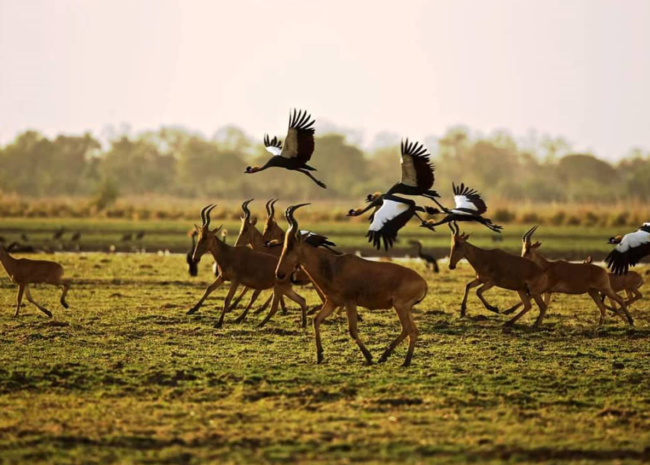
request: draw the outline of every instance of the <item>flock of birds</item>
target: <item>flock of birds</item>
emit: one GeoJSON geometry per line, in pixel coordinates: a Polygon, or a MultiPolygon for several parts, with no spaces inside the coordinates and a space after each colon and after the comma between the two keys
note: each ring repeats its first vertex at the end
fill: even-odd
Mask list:
{"type": "MultiPolygon", "coordinates": [[[[0,243],[8,252],[19,253],[53,253],[56,251],[72,251],[79,252],[81,249],[81,241],[82,235],[81,231],[73,231],[69,237],[63,237],[68,231],[63,227],[59,227],[54,231],[49,239],[44,242],[38,243],[34,241],[24,232],[20,234],[20,241],[15,241],[9,242],[4,236],[0,236],[0,243]]],[[[130,244],[134,242],[141,244],[147,232],[141,230],[135,233],[125,233],[121,235],[120,242],[124,244],[130,244]]],[[[115,245],[111,245],[108,250],[113,253],[116,249],[115,245]]],[[[140,248],[137,250],[144,250],[140,248]]]]}

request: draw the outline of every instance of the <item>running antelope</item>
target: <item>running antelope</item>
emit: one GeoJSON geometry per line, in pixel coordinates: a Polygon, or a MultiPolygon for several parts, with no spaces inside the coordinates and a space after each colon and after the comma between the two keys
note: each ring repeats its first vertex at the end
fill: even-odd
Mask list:
{"type": "MultiPolygon", "coordinates": [[[[571,263],[563,260],[553,261],[547,259],[538,251],[542,244],[538,241],[532,244],[531,238],[539,226],[535,226],[522,236],[522,257],[530,260],[539,266],[548,276],[548,285],[544,299],[546,306],[550,303],[552,293],[570,294],[574,295],[587,294],[593,299],[600,311],[599,325],[603,324],[606,314],[606,307],[598,295],[602,294],[618,304],[622,308],[629,325],[633,326],[633,320],[628,311],[624,300],[614,292],[610,283],[610,279],[606,270],[595,265],[582,263],[571,263]]],[[[546,309],[540,315],[539,320],[543,319],[546,309]]],[[[616,312],[624,321],[623,316],[616,312]]]]}
{"type": "Polygon", "coordinates": [[[327,250],[310,246],[305,241],[294,215],[295,210],[307,204],[302,204],[287,208],[286,215],[290,227],[286,233],[281,257],[276,270],[276,277],[281,282],[286,282],[296,269],[300,268],[305,271],[312,281],[325,297],[325,303],[314,320],[315,337],[318,363],[323,362],[323,350],[321,341],[320,326],[327,317],[331,315],[338,306],[344,306],[347,313],[350,334],[363,354],[368,364],[372,364],[372,356],[360,339],[357,327],[357,305],[371,309],[386,309],[394,306],[402,326],[401,334],[388,346],[378,362],[385,362],[397,346],[408,336],[409,346],[403,366],[408,366],[411,362],[418,333],[412,314],[412,308],[425,298],[427,291],[427,283],[419,274],[412,270],[392,263],[381,263],[368,261],[351,254],[334,254],[327,250]]]}
{"type": "MultiPolygon", "coordinates": [[[[510,290],[518,292],[519,296],[524,307],[520,313],[506,323],[506,325],[512,325],[532,308],[530,297],[534,299],[540,310],[540,314],[534,325],[536,327],[540,325],[546,307],[541,296],[547,285],[546,275],[540,267],[530,261],[499,249],[487,250],[479,248],[468,242],[470,235],[460,232],[456,223],[450,223],[449,226],[452,231],[451,240],[451,250],[449,262],[449,269],[454,270],[461,259],[465,258],[475,270],[476,278],[466,285],[463,299],[461,305],[461,318],[466,315],[467,300],[469,291],[475,287],[480,286],[475,293],[488,310],[497,313],[499,312],[498,308],[488,303],[483,296],[484,292],[494,287],[510,290]]],[[[522,304],[517,304],[506,312],[512,312],[522,304]]]]}
{"type": "Polygon", "coordinates": [[[18,317],[24,292],[28,301],[33,304],[41,311],[51,318],[52,314],[48,309],[42,306],[33,300],[28,285],[43,283],[62,287],[63,291],[60,300],[61,305],[66,309],[69,307],[65,299],[67,293],[70,287],[70,280],[63,279],[64,271],[63,267],[58,263],[50,261],[23,259],[15,259],[5,250],[4,246],[0,245],[0,261],[12,282],[19,285],[16,309],[14,317],[18,317]]]}
{"type": "MultiPolygon", "coordinates": [[[[219,275],[215,281],[209,286],[199,301],[186,313],[193,314],[198,310],[209,295],[226,281],[230,282],[230,287],[216,328],[222,327],[225,314],[237,289],[240,284],[254,290],[253,297],[257,297],[262,290],[274,289],[273,308],[277,308],[280,297],[286,296],[300,305],[302,312],[302,326],[306,327],[306,308],[305,299],[292,290],[291,282],[279,283],[275,281],[275,270],[278,260],[271,255],[254,250],[248,247],[233,247],[226,244],[219,239],[217,235],[222,226],[212,231],[209,229],[210,223],[210,212],[216,205],[209,205],[201,211],[202,227],[195,226],[198,236],[193,256],[194,261],[198,261],[202,255],[209,251],[217,263],[219,275]]],[[[267,323],[272,315],[270,314],[260,325],[267,323]]],[[[248,311],[253,304],[251,302],[244,312],[248,311]]]]}
{"type": "MultiPolygon", "coordinates": [[[[624,290],[628,299],[625,304],[629,306],[633,303],[642,298],[643,296],[639,289],[643,286],[644,282],[643,278],[639,273],[632,271],[628,271],[628,273],[624,275],[618,275],[614,273],[609,273],[610,283],[613,291],[618,294],[624,290]]],[[[583,263],[592,263],[592,257],[590,255],[583,263]]],[[[614,309],[614,304],[610,299],[610,304],[614,309]]],[[[601,300],[605,300],[605,296],[602,296],[601,300]]]]}

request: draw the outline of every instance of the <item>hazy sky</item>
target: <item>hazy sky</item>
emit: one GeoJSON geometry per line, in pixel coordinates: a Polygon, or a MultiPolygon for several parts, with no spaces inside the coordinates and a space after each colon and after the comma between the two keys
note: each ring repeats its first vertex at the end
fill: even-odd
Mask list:
{"type": "Polygon", "coordinates": [[[0,141],[6,143],[18,132],[31,127],[47,134],[92,132],[100,136],[104,126],[128,123],[135,131],[179,124],[211,135],[220,126],[232,123],[259,137],[266,131],[284,136],[289,107],[308,108],[320,122],[361,130],[367,144],[382,130],[417,138],[443,134],[448,127],[461,123],[484,133],[504,128],[521,137],[531,132],[564,136],[579,149],[590,149],[604,158],[618,158],[634,145],[650,149],[650,0],[471,0],[320,1],[64,0],[0,0],[0,141]]]}

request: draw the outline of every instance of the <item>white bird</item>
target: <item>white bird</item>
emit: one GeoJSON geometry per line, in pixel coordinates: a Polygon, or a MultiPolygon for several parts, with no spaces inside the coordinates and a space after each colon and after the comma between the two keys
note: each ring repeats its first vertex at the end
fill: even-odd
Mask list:
{"type": "Polygon", "coordinates": [[[636,265],[642,259],[650,254],[650,223],[645,223],[635,231],[622,236],[610,237],[608,243],[617,245],[610,253],[605,260],[609,268],[614,274],[619,275],[627,274],[630,267],[636,265]]]}

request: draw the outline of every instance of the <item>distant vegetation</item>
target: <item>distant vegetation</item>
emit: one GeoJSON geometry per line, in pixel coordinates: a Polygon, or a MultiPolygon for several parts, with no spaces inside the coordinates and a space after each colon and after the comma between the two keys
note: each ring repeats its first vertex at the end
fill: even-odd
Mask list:
{"type": "MultiPolygon", "coordinates": [[[[329,200],[361,198],[370,192],[385,189],[399,178],[399,140],[396,136],[384,137],[379,147],[366,152],[343,134],[329,133],[318,136],[313,164],[330,189],[323,190],[292,173],[276,170],[253,175],[243,175],[246,166],[262,163],[270,156],[261,144],[262,137],[253,139],[236,127],[225,127],[208,139],[198,133],[178,128],[167,128],[135,135],[116,135],[104,146],[90,134],[79,136],[61,135],[51,139],[33,131],[24,132],[0,149],[0,202],[8,199],[65,197],[89,199],[84,205],[88,215],[109,209],[123,196],[163,195],[176,198],[241,199],[251,197],[265,198],[278,197],[288,200],[329,200]]],[[[450,201],[451,181],[464,182],[481,191],[488,199],[493,212],[496,199],[515,202],[536,202],[609,204],[631,200],[643,202],[650,200],[650,154],[636,149],[615,166],[590,154],[574,153],[568,143],[561,139],[546,138],[522,141],[502,131],[485,136],[472,134],[467,128],[455,127],[438,139],[430,138],[423,141],[429,148],[437,168],[436,189],[450,201]]],[[[508,222],[507,213],[503,213],[502,222],[508,222]]]]}

